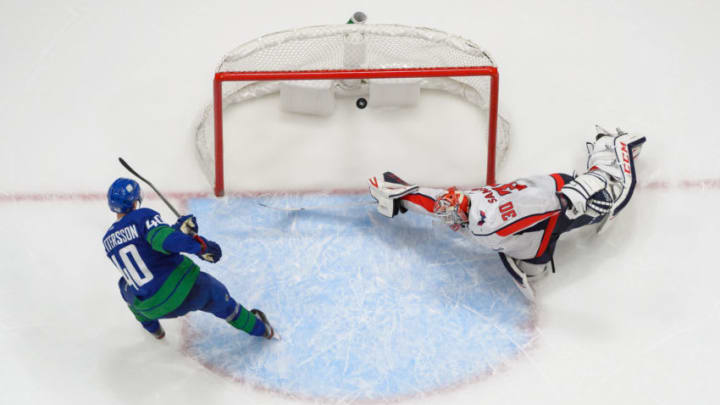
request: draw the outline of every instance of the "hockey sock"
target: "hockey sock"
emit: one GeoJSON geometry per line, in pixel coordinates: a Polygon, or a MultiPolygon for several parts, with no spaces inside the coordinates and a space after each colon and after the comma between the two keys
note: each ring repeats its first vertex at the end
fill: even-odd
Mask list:
{"type": "Polygon", "coordinates": [[[265,325],[241,305],[237,303],[237,308],[235,316],[231,316],[228,320],[228,323],[234,327],[247,333],[254,336],[263,336],[265,332],[265,325]]]}
{"type": "Polygon", "coordinates": [[[160,324],[157,320],[154,320],[146,322],[141,322],[142,325],[145,330],[152,334],[155,334],[160,328],[160,324]]]}

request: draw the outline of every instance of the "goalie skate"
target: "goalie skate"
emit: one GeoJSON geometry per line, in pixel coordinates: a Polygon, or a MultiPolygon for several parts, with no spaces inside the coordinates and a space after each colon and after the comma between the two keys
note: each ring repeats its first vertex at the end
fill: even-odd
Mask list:
{"type": "Polygon", "coordinates": [[[637,181],[635,166],[635,158],[638,156],[643,145],[646,141],[646,137],[634,137],[618,129],[618,135],[614,137],[613,142],[616,158],[620,168],[620,178],[617,179],[622,186],[622,189],[613,203],[609,212],[602,221],[596,232],[600,233],[604,232],[613,220],[628,204],[633,194],[637,181]]]}

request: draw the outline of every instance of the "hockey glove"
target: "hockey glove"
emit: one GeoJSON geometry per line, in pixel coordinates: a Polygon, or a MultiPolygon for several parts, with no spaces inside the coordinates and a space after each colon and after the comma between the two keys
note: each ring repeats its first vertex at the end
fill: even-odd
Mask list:
{"type": "Polygon", "coordinates": [[[176,223],[171,227],[174,229],[188,235],[195,235],[198,233],[199,229],[196,218],[191,214],[190,214],[179,217],[176,223]]]}
{"type": "Polygon", "coordinates": [[[202,260],[212,263],[218,262],[222,256],[222,252],[220,246],[215,242],[206,239],[198,235],[194,235],[194,239],[199,242],[202,246],[201,252],[197,254],[202,260]]]}

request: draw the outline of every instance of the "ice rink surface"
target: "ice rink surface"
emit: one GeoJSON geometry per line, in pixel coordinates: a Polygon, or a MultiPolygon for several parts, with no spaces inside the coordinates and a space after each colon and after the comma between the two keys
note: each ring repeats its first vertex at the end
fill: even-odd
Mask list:
{"type": "MultiPolygon", "coordinates": [[[[237,300],[261,307],[272,320],[283,340],[269,345],[256,339],[238,338],[238,332],[202,312],[189,317],[186,349],[188,353],[218,373],[253,385],[296,396],[341,401],[402,398],[445,389],[489,376],[533,345],[535,313],[501,267],[497,255],[464,236],[436,228],[428,217],[405,215],[392,223],[364,205],[289,213],[257,206],[268,197],[243,197],[225,203],[214,199],[193,201],[190,207],[227,245],[235,247],[222,262],[208,271],[224,281],[237,300]],[[241,223],[226,218],[239,212],[249,213],[241,223]]],[[[330,195],[313,193],[295,197],[272,198],[276,204],[295,206],[344,205],[367,201],[367,195],[330,195]]]]}
{"type": "MultiPolygon", "coordinates": [[[[712,403],[720,393],[714,375],[720,356],[720,305],[715,293],[720,278],[713,260],[720,194],[719,140],[714,119],[718,109],[720,54],[716,46],[720,6],[715,2],[484,2],[314,2],[307,4],[280,2],[68,2],[0,2],[1,84],[0,217],[6,230],[1,249],[5,279],[0,285],[0,403],[196,404],[346,402],[562,404],[712,403]],[[220,57],[235,46],[263,34],[293,27],[344,22],[355,10],[364,10],[372,22],[433,27],[469,38],[486,48],[499,65],[501,111],[512,124],[510,151],[498,175],[499,182],[531,174],[582,171],[594,124],[619,127],[649,138],[638,163],[639,187],[629,206],[602,236],[587,228],[562,237],[555,254],[558,272],[537,285],[537,303],[528,306],[485,251],[475,254],[464,239],[409,215],[387,221],[363,205],[344,210],[290,213],[259,207],[251,196],[215,200],[195,156],[192,126],[211,98],[211,76],[220,57]],[[167,339],[157,342],[138,326],[116,292],[117,272],[105,256],[100,239],[113,220],[103,196],[114,178],[127,175],[115,160],[121,155],[170,196],[180,209],[197,213],[202,233],[224,245],[225,258],[216,266],[202,266],[224,281],[242,304],[264,308],[284,337],[280,342],[253,341],[205,313],[166,322],[167,339]]],[[[226,124],[237,135],[228,140],[228,188],[234,191],[325,189],[362,190],[367,177],[388,169],[415,183],[438,186],[482,184],[484,136],[476,111],[454,97],[430,94],[414,109],[357,111],[351,103],[339,104],[333,117],[324,120],[281,113],[273,96],[233,108],[226,124]]],[[[364,193],[305,194],[285,203],[319,205],[340,201],[363,201],[364,193]]],[[[145,205],[158,210],[168,222],[175,218],[147,188],[145,205]]]]}

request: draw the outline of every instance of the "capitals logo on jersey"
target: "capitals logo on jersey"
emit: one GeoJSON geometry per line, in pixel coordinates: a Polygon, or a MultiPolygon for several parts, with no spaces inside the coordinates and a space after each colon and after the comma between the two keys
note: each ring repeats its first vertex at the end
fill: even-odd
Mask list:
{"type": "Polygon", "coordinates": [[[480,210],[479,212],[480,216],[480,220],[477,222],[477,226],[483,226],[485,223],[486,218],[486,214],[484,211],[480,210]]]}

